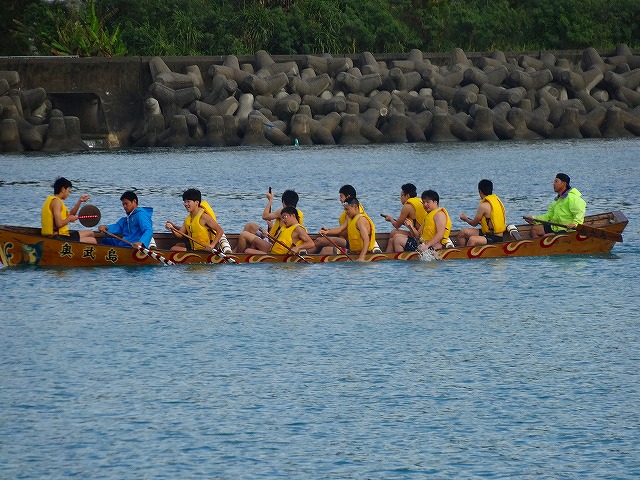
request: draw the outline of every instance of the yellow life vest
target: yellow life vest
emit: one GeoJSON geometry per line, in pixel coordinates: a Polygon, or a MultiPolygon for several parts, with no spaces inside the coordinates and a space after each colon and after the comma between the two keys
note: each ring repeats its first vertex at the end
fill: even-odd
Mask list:
{"type": "MultiPolygon", "coordinates": [[[[345,222],[346,218],[346,212],[343,208],[343,210],[339,218],[339,224],[341,225],[345,222]]],[[[362,204],[360,204],[359,207],[359,212],[362,214],[366,214],[366,213],[362,204]]]]}
{"type": "MultiPolygon", "coordinates": [[[[201,208],[198,212],[195,217],[192,218],[189,214],[185,220],[186,233],[202,244],[208,246],[214,237],[208,227],[201,224],[200,220],[205,211],[201,208]]],[[[205,250],[205,248],[192,240],[190,240],[192,250],[205,250]]]]}
{"type": "Polygon", "coordinates": [[[506,215],[505,208],[498,196],[494,194],[489,194],[479,203],[486,201],[490,203],[491,207],[490,221],[491,227],[487,221],[487,218],[483,216],[480,221],[481,225],[481,230],[483,234],[491,233],[496,234],[503,233],[506,229],[506,215]]]}
{"type": "MultiPolygon", "coordinates": [[[[269,231],[269,235],[273,237],[277,237],[281,226],[280,220],[281,219],[277,218],[269,231]]],[[[301,210],[297,209],[296,209],[298,213],[298,219],[301,226],[304,222],[304,215],[301,210]]]]}
{"type": "Polygon", "coordinates": [[[369,243],[367,250],[368,252],[373,250],[376,241],[375,236],[375,225],[368,215],[364,214],[359,214],[348,220],[347,231],[349,246],[349,250],[353,252],[361,252],[363,248],[363,241],[360,232],[357,227],[357,222],[360,217],[366,218],[370,225],[371,229],[369,243]]]}
{"type": "Polygon", "coordinates": [[[423,225],[425,217],[427,213],[424,207],[423,203],[421,199],[417,197],[410,197],[406,202],[413,206],[416,213],[416,217],[414,221],[414,226],[417,230],[422,225],[423,225]]]}
{"type": "Polygon", "coordinates": [[[202,200],[200,203],[200,207],[204,209],[205,213],[209,214],[217,223],[217,219],[215,213],[210,205],[206,200],[202,200]]]}
{"type": "MultiPolygon", "coordinates": [[[[307,229],[298,223],[297,223],[289,227],[284,226],[280,229],[278,237],[276,237],[278,241],[290,247],[294,246],[293,239],[293,234],[296,228],[300,226],[306,230],[307,229]]],[[[275,241],[270,250],[270,253],[275,254],[286,254],[290,253],[289,250],[279,243],[275,241]]],[[[296,245],[301,243],[299,240],[296,245]]]]}
{"type": "Polygon", "coordinates": [[[446,219],[444,235],[440,243],[444,245],[447,243],[450,235],[452,224],[450,217],[446,209],[442,207],[439,207],[426,214],[425,221],[420,239],[421,242],[427,242],[433,238],[436,234],[437,230],[434,218],[437,213],[441,211],[445,213],[446,219]]]}
{"type": "Polygon", "coordinates": [[[69,236],[69,229],[67,224],[57,230],[54,224],[54,217],[51,208],[51,203],[54,199],[58,198],[62,204],[61,213],[61,217],[63,220],[67,218],[69,213],[68,209],[62,200],[55,195],[52,195],[47,197],[43,205],[41,215],[41,234],[49,236],[58,235],[65,236],[69,236]]]}

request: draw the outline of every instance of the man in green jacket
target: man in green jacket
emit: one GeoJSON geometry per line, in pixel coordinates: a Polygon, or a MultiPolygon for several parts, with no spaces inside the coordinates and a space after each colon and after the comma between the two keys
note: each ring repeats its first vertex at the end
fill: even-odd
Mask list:
{"type": "Polygon", "coordinates": [[[533,225],[530,231],[531,237],[535,238],[563,232],[569,229],[573,229],[579,224],[583,224],[586,208],[586,202],[582,199],[581,194],[577,189],[570,186],[570,177],[566,174],[562,173],[558,173],[555,178],[553,184],[553,188],[557,195],[556,199],[551,203],[546,214],[535,216],[524,216],[526,222],[533,225]],[[536,224],[536,220],[540,220],[564,225],[568,228],[552,225],[544,224],[536,224]]]}

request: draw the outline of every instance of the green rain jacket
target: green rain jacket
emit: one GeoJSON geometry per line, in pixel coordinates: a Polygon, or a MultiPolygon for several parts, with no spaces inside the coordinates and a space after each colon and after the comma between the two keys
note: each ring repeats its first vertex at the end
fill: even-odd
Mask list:
{"type": "MultiPolygon", "coordinates": [[[[566,225],[569,224],[583,224],[586,208],[586,202],[582,199],[581,194],[576,188],[571,188],[562,195],[556,198],[550,205],[546,214],[533,217],[532,218],[566,225]]],[[[553,232],[564,231],[563,227],[551,226],[553,232]]]]}

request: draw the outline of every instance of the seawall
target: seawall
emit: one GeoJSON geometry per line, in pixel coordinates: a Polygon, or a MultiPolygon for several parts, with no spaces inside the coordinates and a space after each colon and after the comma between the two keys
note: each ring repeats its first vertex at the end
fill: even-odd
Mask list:
{"type": "MultiPolygon", "coordinates": [[[[264,51],[247,57],[137,57],[109,58],[45,57],[0,57],[0,72],[17,72],[19,80],[0,90],[0,96],[11,97],[17,111],[6,100],[0,105],[3,123],[20,114],[32,124],[46,123],[48,116],[78,117],[83,142],[103,147],[259,144],[322,143],[350,143],[516,139],[524,136],[538,137],[619,136],[640,135],[636,75],[640,79],[640,56],[621,45],[616,51],[598,52],[592,49],[576,51],[500,53],[466,53],[459,49],[448,53],[427,54],[417,51],[395,55],[308,56],[271,56],[264,51]],[[47,106],[27,105],[26,96],[37,90],[45,90],[47,106]],[[621,118],[616,132],[606,124],[608,116],[621,118]],[[45,112],[37,119],[31,111],[39,108],[45,112]]],[[[0,151],[12,151],[10,144],[5,141],[0,151]]],[[[53,129],[49,123],[47,132],[40,124],[43,138],[53,129]]],[[[25,126],[18,122],[16,129],[22,132],[25,126]]]]}

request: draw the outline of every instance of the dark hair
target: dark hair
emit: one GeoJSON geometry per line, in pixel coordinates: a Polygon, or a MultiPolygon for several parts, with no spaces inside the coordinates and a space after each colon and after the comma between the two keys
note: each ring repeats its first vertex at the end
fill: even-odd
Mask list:
{"type": "Polygon", "coordinates": [[[359,200],[355,197],[352,197],[348,199],[343,203],[345,204],[358,207],[360,206],[360,204],[359,200]]]}
{"type": "Polygon", "coordinates": [[[120,199],[121,201],[126,199],[132,202],[135,201],[136,203],[138,202],[138,198],[135,192],[128,190],[130,191],[126,191],[121,195],[120,199]]]}
{"type": "Polygon", "coordinates": [[[478,190],[485,195],[491,195],[493,191],[493,184],[490,180],[486,179],[482,179],[478,184],[478,190]]]}
{"type": "Polygon", "coordinates": [[[555,178],[557,178],[562,181],[566,183],[567,187],[567,189],[571,188],[570,185],[570,178],[567,174],[563,173],[558,173],[555,178]]]}
{"type": "Polygon", "coordinates": [[[440,198],[438,194],[438,193],[433,190],[425,190],[424,192],[423,190],[421,197],[423,201],[427,199],[434,201],[439,204],[439,200],[440,198]]]}
{"type": "Polygon", "coordinates": [[[351,185],[348,184],[344,185],[340,188],[339,193],[344,195],[347,198],[353,198],[357,196],[356,189],[351,185]]]}
{"type": "Polygon", "coordinates": [[[193,189],[188,189],[183,193],[182,197],[183,201],[189,200],[201,202],[202,198],[201,193],[199,190],[195,189],[191,188],[193,189]]]}
{"type": "Polygon", "coordinates": [[[299,198],[298,194],[293,190],[285,190],[282,195],[282,202],[284,205],[292,207],[296,207],[298,202],[299,198]]]}
{"type": "Polygon", "coordinates": [[[67,179],[63,177],[58,177],[54,182],[53,187],[54,191],[54,195],[60,193],[60,191],[64,188],[71,188],[72,186],[72,182],[67,179]]]}
{"type": "Polygon", "coordinates": [[[299,221],[299,217],[298,212],[296,208],[292,206],[286,206],[280,211],[280,215],[285,214],[290,214],[295,216],[298,221],[299,221]]]}
{"type": "Polygon", "coordinates": [[[417,195],[417,188],[414,184],[410,183],[407,183],[401,186],[401,190],[410,197],[416,197],[417,195]]]}

